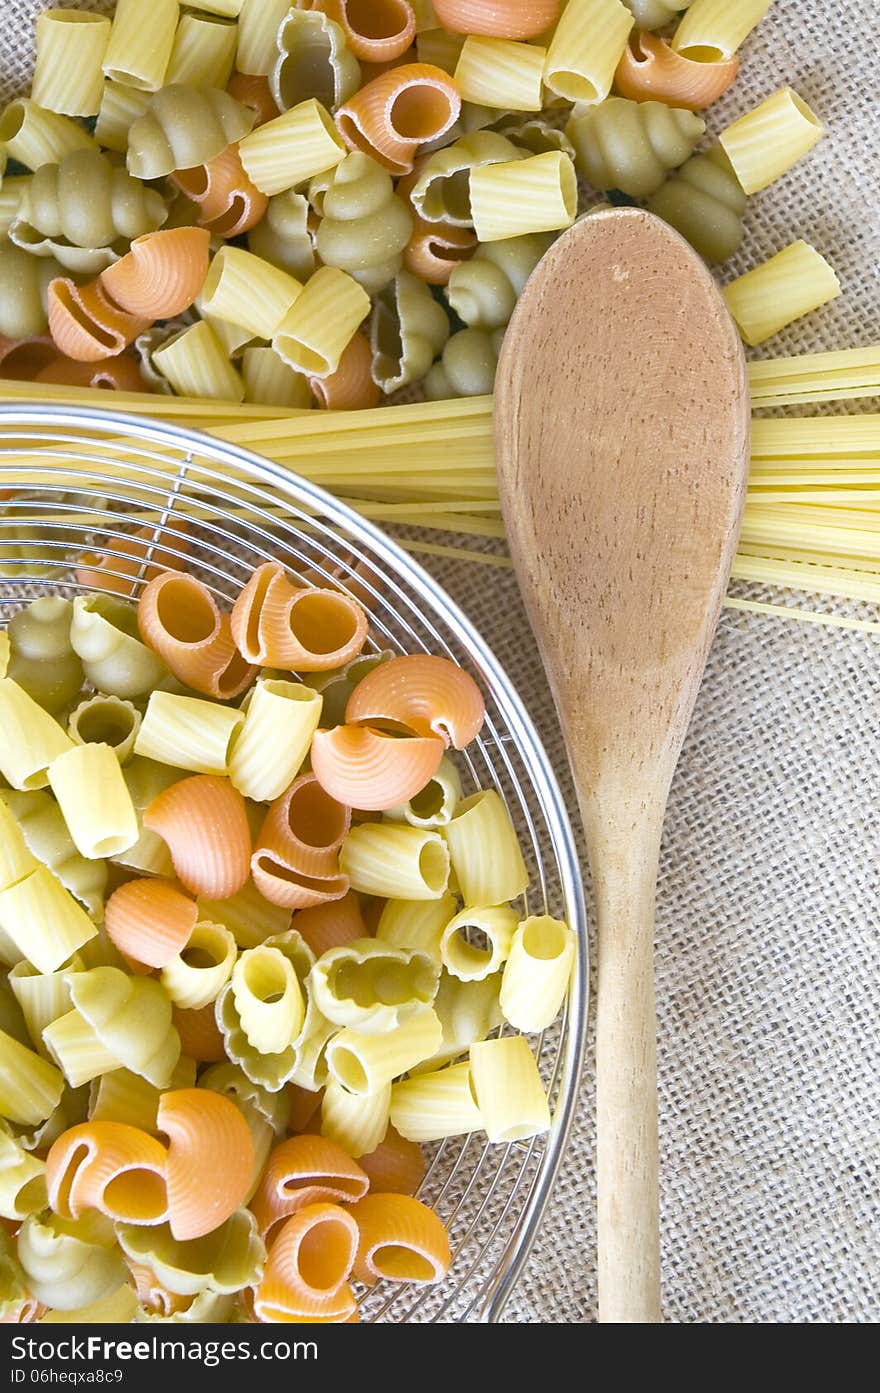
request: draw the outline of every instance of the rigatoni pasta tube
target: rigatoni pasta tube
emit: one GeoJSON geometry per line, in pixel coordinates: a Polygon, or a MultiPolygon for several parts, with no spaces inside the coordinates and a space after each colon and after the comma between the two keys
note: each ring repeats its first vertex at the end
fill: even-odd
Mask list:
{"type": "Polygon", "coordinates": [[[290,0],[244,0],[238,19],[238,32],[236,66],[239,72],[251,75],[269,75],[279,55],[276,43],[276,36],[281,23],[291,9],[290,0]]]}
{"type": "Polygon", "coordinates": [[[673,49],[692,59],[707,62],[714,62],[731,57],[768,12],[773,0],[696,0],[683,18],[672,40],[673,49]]]}
{"type": "Polygon", "coordinates": [[[543,75],[546,50],[535,45],[488,37],[470,36],[465,39],[454,74],[454,79],[463,100],[511,111],[539,111],[542,106],[543,75]]]}
{"type": "Polygon", "coordinates": [[[390,1082],[372,1093],[359,1095],[351,1092],[334,1079],[330,1079],[325,1088],[321,1106],[321,1134],[340,1145],[354,1159],[374,1150],[384,1138],[389,1122],[392,1087],[390,1082]]]}
{"type": "Polygon", "coordinates": [[[90,12],[64,9],[50,9],[38,15],[36,27],[36,59],[31,93],[33,100],[49,110],[72,116],[96,116],[101,104],[103,85],[102,65],[108,44],[111,28],[109,19],[90,12]]]}
{"type": "Polygon", "coordinates": [[[229,764],[229,773],[232,782],[244,796],[260,802],[272,801],[281,795],[297,775],[307,754],[321,715],[322,699],[319,693],[301,683],[267,678],[258,682],[251,691],[245,709],[245,721],[235,739],[229,764]]]}
{"type": "Polygon", "coordinates": [[[38,862],[29,849],[17,820],[9,808],[4,798],[0,795],[0,892],[12,885],[37,868],[38,862]]]}
{"type": "Polygon", "coordinates": [[[108,79],[147,91],[157,91],[162,87],[173,47],[179,14],[178,0],[151,0],[147,6],[140,0],[117,0],[109,41],[103,64],[103,71],[108,79]]]}
{"type": "Polygon", "coordinates": [[[331,1076],[351,1092],[361,1095],[372,1094],[435,1052],[442,1037],[440,1022],[432,1009],[428,1008],[400,1025],[392,1033],[381,1035],[365,1035],[346,1028],[332,1037],[326,1047],[326,1059],[331,1076]]]}
{"type": "Polygon", "coordinates": [[[832,300],[840,294],[841,288],[836,274],[821,254],[803,240],[798,240],[769,260],[724,287],[723,294],[729,309],[747,343],[755,347],[791,323],[832,300]]]}
{"type": "Polygon", "coordinates": [[[391,824],[362,824],[352,829],[342,847],[339,860],[340,868],[349,878],[352,888],[363,893],[404,900],[438,900],[447,888],[449,873],[449,853],[441,837],[435,832],[391,824]]]}
{"type": "Polygon", "coordinates": [[[231,74],[236,50],[237,36],[236,25],[227,19],[211,15],[183,14],[179,20],[165,78],[165,85],[180,83],[201,87],[225,88],[231,74]]]}
{"type": "Polygon", "coordinates": [[[466,1062],[429,1073],[423,1073],[393,1085],[391,1093],[391,1122],[400,1135],[410,1140],[421,1143],[457,1136],[480,1130],[484,1125],[476,1103],[472,1085],[470,1063],[466,1062]]]}
{"type": "Polygon", "coordinates": [[[451,853],[452,863],[466,906],[498,905],[517,898],[528,886],[528,874],[506,806],[496,790],[483,790],[462,801],[450,822],[442,830],[451,853]]]}
{"type": "Polygon", "coordinates": [[[462,981],[481,981],[500,969],[507,957],[517,924],[517,912],[505,905],[486,908],[466,909],[451,919],[443,931],[440,942],[441,962],[448,972],[462,981]],[[469,941],[474,933],[480,934],[489,945],[486,949],[469,941]]]}
{"type": "Polygon", "coordinates": [[[230,362],[216,335],[208,323],[200,321],[176,334],[153,354],[153,363],[171,385],[177,395],[241,402],[244,396],[244,387],[240,375],[230,362]]]}
{"type": "Polygon", "coordinates": [[[45,787],[49,781],[48,769],[55,758],[73,748],[73,743],[57,721],[50,715],[11,678],[1,678],[0,683],[0,771],[14,788],[27,790],[45,787]]]}
{"type": "Polygon", "coordinates": [[[534,1056],[525,1038],[518,1035],[471,1044],[470,1063],[472,1084],[483,1127],[491,1143],[502,1143],[525,1139],[547,1131],[551,1121],[547,1099],[534,1056]]]}
{"type": "Polygon", "coordinates": [[[101,146],[119,153],[126,153],[129,129],[133,122],[145,114],[150,102],[150,93],[116,82],[106,81],[104,87],[94,135],[101,146]]]}
{"type": "Polygon", "coordinates": [[[28,169],[35,170],[45,164],[59,163],[69,154],[76,150],[97,148],[95,142],[77,122],[65,116],[47,110],[30,98],[19,98],[9,104],[0,116],[0,144],[4,145],[9,159],[16,159],[28,169]]]}
{"type": "Polygon", "coordinates": [[[27,1126],[36,1126],[47,1119],[58,1105],[63,1090],[64,1082],[61,1072],[53,1065],[3,1031],[0,1031],[0,1114],[11,1121],[27,1126]]]}
{"type": "Polygon", "coordinates": [[[79,744],[55,759],[49,769],[49,780],[74,842],[81,855],[89,859],[110,857],[129,849],[138,838],[137,816],[115,753],[108,744],[79,744]]]}
{"type": "Polygon", "coordinates": [[[615,73],[634,22],[632,12],[619,0],[568,0],[550,44],[545,65],[544,79],[550,90],[569,101],[594,104],[603,101],[609,94],[615,73]]]}
{"type": "Polygon", "coordinates": [[[242,373],[245,391],[245,401],[250,404],[270,405],[301,410],[309,409],[314,404],[308,378],[294,370],[270,347],[253,346],[245,348],[242,359],[242,373]]]}
{"type": "Polygon", "coordinates": [[[271,196],[299,186],[314,176],[334,167],[345,157],[347,150],[325,108],[316,99],[308,99],[274,119],[256,128],[239,143],[239,152],[243,167],[254,185],[262,192],[271,196]]]}
{"type": "Polygon", "coordinates": [[[370,297],[351,276],[335,267],[323,266],[312,276],[277,328],[272,341],[273,348],[290,367],[311,377],[324,379],[336,371],[343,353],[370,309],[370,297]]]}
{"type": "Polygon", "coordinates": [[[270,339],[303,290],[302,284],[284,271],[255,255],[239,248],[223,246],[212,260],[201,292],[200,303],[202,314],[238,325],[255,337],[270,339]]]}
{"type": "Polygon", "coordinates": [[[195,927],[182,951],[162,968],[161,982],[172,1002],[181,1009],[197,1010],[214,1001],[230,976],[236,961],[237,949],[232,933],[222,925],[200,920],[195,927]]]}
{"type": "Polygon", "coordinates": [[[135,747],[136,754],[182,769],[187,769],[197,773],[222,775],[227,773],[233,737],[245,720],[244,713],[212,702],[156,690],[150,697],[135,747]]]}
{"type": "Polygon", "coordinates": [[[427,954],[436,962],[440,962],[440,943],[445,928],[455,914],[456,902],[454,895],[446,892],[439,899],[423,901],[410,901],[399,899],[389,899],[381,913],[375,936],[391,946],[405,948],[427,954]]]}
{"type": "Polygon", "coordinates": [[[531,917],[521,922],[515,931],[502,978],[500,1003],[505,1019],[518,1030],[529,1033],[538,1032],[548,1027],[556,1018],[565,999],[571,975],[575,951],[575,937],[571,928],[564,922],[545,915],[531,917]]]}
{"type": "Polygon", "coordinates": [[[745,193],[752,194],[767,187],[785,173],[819,141],[824,133],[823,126],[804,100],[791,87],[784,87],[726,128],[718,138],[745,193]]]}
{"type": "MultiPolygon", "coordinates": [[[[50,973],[41,973],[27,962],[21,961],[9,973],[8,982],[20,1007],[33,1044],[38,1053],[47,1054],[42,1037],[44,1029],[59,1017],[71,1009],[70,991],[65,969],[50,973]]],[[[73,960],[74,967],[80,965],[80,961],[76,956],[73,960]]]]}
{"type": "Polygon", "coordinates": [[[490,242],[527,234],[568,228],[574,221],[577,210],[577,181],[573,162],[567,154],[557,150],[507,163],[486,164],[473,168],[470,175],[470,200],[475,231],[479,242],[490,242]]]}
{"type": "Polygon", "coordinates": [[[69,959],[73,953],[97,934],[97,927],[74,898],[45,866],[40,866],[21,880],[0,892],[0,927],[18,947],[22,956],[41,972],[53,972],[69,959]]]}

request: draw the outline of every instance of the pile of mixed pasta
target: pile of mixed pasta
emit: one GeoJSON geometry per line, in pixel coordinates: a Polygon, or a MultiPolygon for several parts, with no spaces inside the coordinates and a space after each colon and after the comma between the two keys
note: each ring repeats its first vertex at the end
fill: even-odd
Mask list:
{"type": "MultiPolygon", "coordinates": [[[[182,11],[176,0],[118,0],[113,19],[74,9],[48,10],[37,19],[37,60],[32,92],[0,115],[0,157],[7,168],[0,195],[0,374],[32,381],[139,390],[291,408],[366,408],[406,387],[438,399],[491,392],[501,338],[526,280],[553,239],[606,194],[615,202],[640,202],[678,228],[709,261],[725,261],[740,247],[746,198],[781,176],[821,138],[822,125],[795,91],[784,86],[699,149],[707,125],[700,113],[725,92],[739,72],[738,50],[773,0],[432,0],[196,0],[182,11]]],[[[728,305],[752,345],[840,293],[834,271],[817,251],[800,239],[725,288],[728,305]]]]}
{"type": "Polygon", "coordinates": [[[347,590],[315,586],[271,561],[257,568],[227,614],[196,575],[170,568],[133,534],[125,558],[72,601],[51,595],[20,609],[0,636],[0,1100],[0,1314],[3,1320],[38,1320],[49,1307],[85,1320],[356,1321],[355,1282],[440,1282],[451,1263],[449,1238],[439,1217],[415,1197],[425,1169],[419,1144],[481,1130],[493,1144],[536,1136],[550,1127],[548,1102],[527,1033],[543,1031],[562,1009],[574,960],[574,932],[563,922],[516,909],[529,877],[505,803],[494,788],[464,796],[454,756],[479,735],[485,706],[475,680],[446,657],[394,656],[370,643],[366,610],[347,590]],[[148,578],[134,603],[138,570],[148,578]]]}

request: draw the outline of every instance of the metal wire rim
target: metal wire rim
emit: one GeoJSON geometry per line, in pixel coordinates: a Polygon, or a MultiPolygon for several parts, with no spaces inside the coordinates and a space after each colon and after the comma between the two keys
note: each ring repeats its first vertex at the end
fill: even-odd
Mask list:
{"type": "Polygon", "coordinates": [[[495,655],[440,585],[398,545],[367,520],[317,486],[248,451],[184,429],[118,413],[75,408],[0,406],[0,490],[27,475],[29,485],[0,506],[0,620],[47,587],[71,593],[84,588],[71,571],[71,555],[88,547],[109,562],[106,575],[118,576],[126,524],[146,509],[153,524],[150,548],[185,556],[181,518],[196,518],[197,546],[188,560],[219,598],[227,600],[254,564],[280,555],[288,564],[369,592],[372,627],[383,647],[441,652],[475,669],[487,698],[487,726],[464,762],[475,786],[496,786],[531,844],[527,858],[536,874],[544,912],[562,913],[577,931],[575,977],[564,1019],[535,1044],[554,1106],[549,1136],[496,1148],[467,1139],[439,1144],[421,1191],[441,1212],[454,1239],[452,1273],[440,1288],[419,1289],[416,1298],[387,1283],[375,1289],[362,1307],[367,1318],[498,1321],[532,1247],[561,1162],[572,1121],[584,1059],[588,1000],[587,919],[578,859],[564,800],[534,725],[495,655]]]}

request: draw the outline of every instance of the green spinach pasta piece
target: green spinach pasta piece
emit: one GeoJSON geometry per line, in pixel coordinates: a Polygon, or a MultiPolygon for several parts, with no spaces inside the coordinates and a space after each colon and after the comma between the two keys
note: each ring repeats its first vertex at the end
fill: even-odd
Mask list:
{"type": "Polygon", "coordinates": [[[705,130],[705,122],[695,113],[654,101],[637,102],[621,97],[611,97],[597,105],[585,108],[571,118],[565,130],[575,147],[577,167],[596,189],[617,189],[633,197],[648,197],[659,189],[670,170],[681,165],[692,153],[705,130]]]}
{"type": "Polygon", "coordinates": [[[127,161],[129,172],[138,178],[147,180],[164,177],[179,169],[187,169],[206,164],[249,132],[254,123],[255,113],[223,91],[213,88],[197,88],[181,84],[173,84],[155,93],[145,114],[133,122],[130,128],[127,161]]]}
{"type": "Polygon", "coordinates": [[[71,702],[81,689],[84,679],[82,663],[70,644],[72,602],[59,596],[47,596],[36,600],[10,620],[8,630],[11,646],[11,652],[8,674],[44,709],[54,714],[71,702]]]}
{"type": "Polygon", "coordinates": [[[270,76],[270,85],[273,97],[280,111],[285,112],[303,101],[314,98],[331,111],[344,102],[361,86],[361,71],[358,61],[348,48],[343,28],[319,10],[306,11],[292,8],[279,27],[276,40],[279,53],[270,76]]]}
{"type": "Polygon", "coordinates": [[[694,0],[623,0],[623,2],[632,12],[639,27],[644,30],[656,30],[668,24],[681,12],[688,8],[694,0]]]}
{"type": "Polygon", "coordinates": [[[301,281],[306,281],[315,269],[314,247],[308,225],[309,203],[305,194],[289,190],[269,198],[268,207],[263,219],[248,234],[248,249],[255,255],[288,272],[301,281]]]}
{"type": "Polygon", "coordinates": [[[522,236],[480,245],[471,260],[458,264],[452,272],[446,291],[449,304],[468,327],[489,330],[506,327],[529,277],[553,239],[549,234],[527,234],[522,236]]]}
{"type": "Polygon", "coordinates": [[[391,177],[367,154],[356,152],[348,155],[329,175],[323,175],[323,216],[316,234],[316,251],[322,263],[345,270],[371,294],[388,284],[401,268],[403,251],[411,237],[413,224],[412,214],[403,200],[396,195],[391,177]]]}
{"type": "Polygon", "coordinates": [[[4,791],[0,796],[16,821],[29,851],[55,874],[62,884],[85,908],[90,917],[97,923],[103,922],[104,895],[107,883],[107,865],[103,859],[86,859],[76,849],[60,808],[51,795],[41,790],[19,791],[4,791]]]}
{"type": "Polygon", "coordinates": [[[739,249],[744,235],[743,219],[747,198],[722,147],[717,144],[707,151],[691,157],[652,197],[648,205],[650,210],[676,228],[707,261],[714,263],[726,261],[739,249]]]}
{"type": "Polygon", "coordinates": [[[407,271],[401,271],[393,283],[380,293],[375,301],[371,322],[372,373],[375,382],[389,394],[424,377],[449,338],[449,323],[441,305],[435,301],[428,286],[407,271]]]}
{"type": "Polygon", "coordinates": [[[36,257],[5,238],[0,241],[0,336],[12,339],[21,339],[42,335],[47,331],[46,295],[49,282],[55,277],[63,274],[63,269],[52,256],[36,257]]]}
{"type": "Polygon", "coordinates": [[[439,400],[492,393],[504,330],[487,331],[467,328],[452,336],[448,341],[440,359],[429,371],[423,383],[427,400],[439,400]]]}
{"type": "Polygon", "coordinates": [[[47,1306],[61,1310],[78,1310],[111,1293],[127,1282],[129,1274],[118,1247],[112,1222],[95,1210],[89,1210],[78,1220],[66,1220],[52,1214],[29,1216],[24,1222],[18,1236],[18,1258],[28,1290],[47,1306]]]}

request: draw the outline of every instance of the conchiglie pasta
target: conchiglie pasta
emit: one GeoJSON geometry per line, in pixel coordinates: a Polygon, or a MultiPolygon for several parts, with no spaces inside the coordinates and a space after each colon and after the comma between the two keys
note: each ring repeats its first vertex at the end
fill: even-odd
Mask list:
{"type": "Polygon", "coordinates": [[[130,251],[102,274],[102,285],[114,301],[129,313],[151,319],[168,319],[190,307],[201,289],[208,269],[209,234],[203,228],[177,228],[137,237],[133,240],[130,251]]]}
{"type": "Polygon", "coordinates": [[[436,773],[444,752],[444,741],[435,737],[403,739],[370,728],[344,725],[329,731],[317,730],[312,744],[312,768],[322,787],[336,800],[364,810],[380,810],[397,807],[419,793],[436,773]]]}
{"type": "Polygon", "coordinates": [[[350,810],[331,797],[311,773],[297,779],[283,796],[272,804],[259,832],[251,863],[251,872],[256,886],[268,900],[291,909],[302,909],[342,897],[348,889],[348,882],[339,870],[338,852],[350,826],[350,810]]]}
{"type": "Polygon", "coordinates": [[[439,23],[446,29],[454,33],[491,35],[514,39],[534,38],[548,30],[557,20],[561,6],[560,0],[510,0],[503,5],[494,0],[433,0],[433,6],[439,23]]]}
{"type": "Polygon", "coordinates": [[[351,724],[365,724],[394,731],[402,730],[424,737],[439,736],[446,744],[462,750],[478,734],[484,718],[485,705],[478,687],[469,674],[446,658],[423,654],[395,657],[366,675],[353,691],[346,709],[346,721],[351,724]]]}
{"type": "Polygon", "coordinates": [[[712,104],[731,86],[739,73],[739,60],[737,56],[710,63],[694,60],[674,51],[667,40],[650,33],[637,32],[632,37],[619,63],[614,80],[615,89],[621,96],[635,100],[653,99],[674,107],[700,110],[712,104]]]}
{"type": "Polygon", "coordinates": [[[176,184],[199,208],[199,224],[215,236],[231,238],[246,232],[261,221],[268,207],[268,199],[252,183],[243,169],[236,145],[231,145],[212,160],[192,169],[178,171],[173,177],[176,184]]]}
{"type": "Polygon", "coordinates": [[[212,776],[195,776],[176,783],[158,796],[144,813],[144,827],[159,833],[168,844],[177,876],[193,894],[221,900],[241,889],[249,877],[251,842],[244,800],[228,781],[212,776]]]}
{"type": "Polygon", "coordinates": [[[80,287],[70,278],[56,277],[48,287],[48,319],[50,333],[59,350],[68,357],[83,362],[95,362],[121,353],[150,323],[149,317],[128,314],[113,303],[98,281],[80,287]]]}

